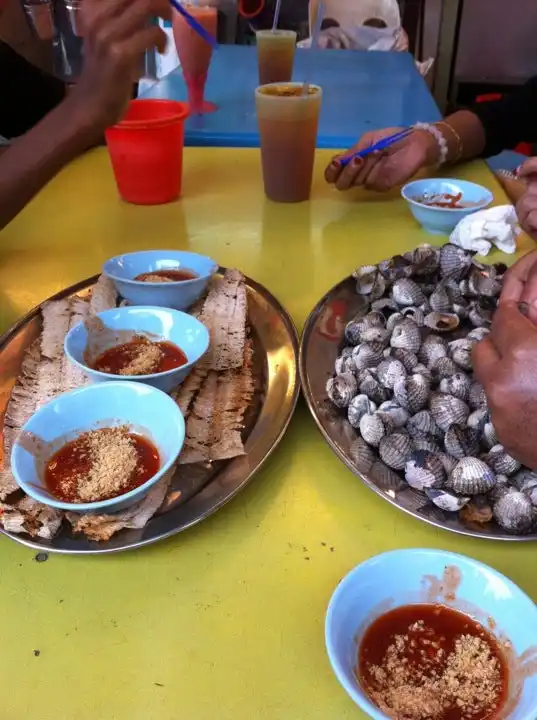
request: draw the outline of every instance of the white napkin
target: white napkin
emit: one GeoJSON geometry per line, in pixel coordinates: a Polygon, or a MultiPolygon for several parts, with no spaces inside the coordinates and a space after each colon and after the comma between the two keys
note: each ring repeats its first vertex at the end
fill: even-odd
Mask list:
{"type": "Polygon", "coordinates": [[[462,219],[451,233],[450,242],[467,250],[477,251],[479,255],[487,255],[493,245],[503,252],[512,253],[516,252],[516,238],[520,231],[515,210],[512,205],[503,205],[479,211],[462,219]]]}

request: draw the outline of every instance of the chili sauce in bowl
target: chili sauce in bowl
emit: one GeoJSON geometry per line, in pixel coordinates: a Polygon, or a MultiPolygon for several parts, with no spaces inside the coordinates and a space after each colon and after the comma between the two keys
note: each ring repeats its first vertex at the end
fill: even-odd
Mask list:
{"type": "Polygon", "coordinates": [[[209,348],[209,332],[201,322],[192,316],[179,311],[160,307],[133,307],[129,306],[104,311],[88,324],[81,323],[70,330],[65,339],[64,347],[67,357],[76,365],[94,382],[106,382],[112,380],[131,380],[148,384],[168,392],[182,383],[194,366],[209,348]]]}
{"type": "Polygon", "coordinates": [[[183,416],[175,401],[163,392],[146,384],[116,381],[89,385],[58,396],[38,410],[24,426],[12,449],[11,466],[16,481],[26,494],[38,501],[56,508],[78,512],[108,513],[122,510],[143,499],[160,479],[171,469],[182,449],[185,435],[185,424],[183,416]]]}
{"type": "Polygon", "coordinates": [[[339,583],[329,603],[325,624],[326,649],[334,673],[347,694],[370,717],[379,720],[534,720],[537,701],[537,662],[530,661],[537,656],[537,605],[510,580],[477,560],[445,551],[429,549],[406,549],[389,552],[370,558],[356,567],[339,583]]]}
{"type": "Polygon", "coordinates": [[[136,251],[108,259],[103,266],[103,272],[113,281],[118,293],[133,305],[158,306],[180,310],[186,310],[203,295],[211,278],[218,269],[218,265],[212,258],[194,253],[174,250],[136,251]]]}

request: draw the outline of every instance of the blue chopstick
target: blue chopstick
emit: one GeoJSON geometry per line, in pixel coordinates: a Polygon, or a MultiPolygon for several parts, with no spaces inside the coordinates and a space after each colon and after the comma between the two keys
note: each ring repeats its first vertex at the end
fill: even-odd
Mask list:
{"type": "Polygon", "coordinates": [[[407,137],[412,132],[412,128],[405,129],[382,139],[376,143],[368,147],[354,153],[344,158],[339,161],[341,166],[344,167],[349,164],[350,161],[357,157],[363,158],[373,152],[383,150],[395,143],[407,137]]]}
{"type": "Polygon", "coordinates": [[[218,47],[218,43],[215,37],[210,34],[181,4],[178,0],[168,0],[174,9],[181,15],[194,31],[200,35],[215,51],[218,47]]]}

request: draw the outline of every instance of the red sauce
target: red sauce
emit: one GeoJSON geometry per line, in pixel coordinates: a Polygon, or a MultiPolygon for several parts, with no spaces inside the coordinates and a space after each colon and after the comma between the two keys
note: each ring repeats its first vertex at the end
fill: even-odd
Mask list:
{"type": "Polygon", "coordinates": [[[197,274],[190,270],[176,269],[165,269],[142,273],[134,278],[135,281],[150,282],[159,282],[158,277],[173,282],[177,282],[191,280],[197,278],[197,274]]]}
{"type": "MultiPolygon", "coordinates": [[[[384,707],[379,699],[386,698],[384,691],[388,686],[397,687],[398,683],[394,678],[401,680],[398,668],[408,669],[411,686],[428,683],[436,672],[436,678],[447,677],[450,656],[459,658],[458,668],[468,665],[457,677],[463,680],[480,683],[471,673],[476,665],[475,655],[470,663],[457,652],[458,643],[476,642],[480,644],[480,651],[488,655],[487,669],[489,661],[495,665],[487,675],[493,684],[492,689],[483,687],[485,700],[472,700],[470,711],[461,709],[453,696],[443,696],[443,710],[431,716],[436,720],[493,720],[504,704],[507,696],[508,684],[507,664],[497,640],[481,625],[468,616],[444,606],[417,604],[397,608],[376,619],[366,631],[359,647],[357,676],[362,686],[376,704],[390,716],[392,711],[394,717],[414,718],[412,714],[403,714],[401,709],[390,706],[384,707]],[[391,679],[387,682],[384,675],[381,681],[375,669],[380,667],[386,671],[391,679]],[[395,662],[390,666],[389,656],[395,652],[397,648],[395,662]]],[[[394,691],[393,697],[402,697],[403,693],[394,691]]],[[[437,699],[441,696],[438,690],[432,693],[437,699]]]]}
{"type": "Polygon", "coordinates": [[[152,342],[143,337],[138,337],[129,342],[112,347],[102,353],[93,364],[93,369],[110,374],[117,374],[142,375],[165,372],[182,366],[188,363],[188,359],[186,355],[178,346],[166,341],[152,342]],[[156,346],[160,351],[158,358],[147,365],[140,365],[140,371],[130,371],[126,374],[125,370],[150,346],[156,346]]]}
{"type": "Polygon", "coordinates": [[[129,492],[142,485],[157,473],[160,467],[160,459],[158,450],[151,441],[140,435],[126,432],[122,435],[131,439],[137,456],[135,469],[127,478],[120,490],[111,490],[91,499],[80,496],[80,488],[87,478],[94,465],[91,452],[91,442],[102,442],[102,433],[108,433],[109,429],[104,428],[84,433],[74,440],[67,443],[52,456],[47,463],[45,471],[45,483],[50,492],[61,501],[72,503],[97,501],[112,498],[129,492]]]}
{"type": "Polygon", "coordinates": [[[462,209],[472,207],[475,203],[466,203],[462,202],[462,193],[460,192],[456,194],[445,193],[432,198],[422,197],[424,198],[417,198],[416,201],[429,207],[445,208],[450,209],[462,209]]]}

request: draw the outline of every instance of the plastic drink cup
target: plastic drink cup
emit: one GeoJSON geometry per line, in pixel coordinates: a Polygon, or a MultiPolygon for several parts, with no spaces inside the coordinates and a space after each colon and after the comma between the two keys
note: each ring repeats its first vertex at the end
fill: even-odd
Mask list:
{"type": "Polygon", "coordinates": [[[154,205],[172,202],[180,196],[182,181],[182,164],[184,140],[184,122],[188,115],[188,106],[172,100],[132,100],[124,118],[117,124],[106,131],[106,140],[119,193],[122,199],[130,203],[144,205],[154,205]]]}
{"type": "Polygon", "coordinates": [[[292,78],[293,67],[297,36],[296,32],[284,30],[262,30],[256,32],[256,38],[258,61],[259,85],[278,82],[290,82],[292,78]]]}
{"type": "MultiPolygon", "coordinates": [[[[204,96],[207,77],[212,55],[212,47],[190,27],[183,17],[176,11],[174,11],[173,20],[173,28],[174,38],[184,78],[187,86],[190,107],[192,113],[200,113],[211,112],[216,109],[216,105],[205,101],[204,96]]],[[[195,4],[189,5],[185,4],[185,8],[208,32],[215,36],[217,32],[217,8],[195,4]]]]}
{"type": "Polygon", "coordinates": [[[319,116],[322,99],[322,91],[319,86],[309,85],[308,95],[302,95],[303,83],[274,83],[258,87],[255,92],[257,113],[261,143],[261,153],[264,187],[266,196],[271,200],[278,202],[301,202],[309,199],[311,190],[319,116]]]}

